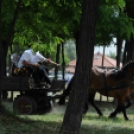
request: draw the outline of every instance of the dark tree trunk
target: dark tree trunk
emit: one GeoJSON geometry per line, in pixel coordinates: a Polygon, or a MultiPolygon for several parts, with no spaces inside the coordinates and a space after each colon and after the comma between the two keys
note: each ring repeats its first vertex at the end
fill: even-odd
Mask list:
{"type": "Polygon", "coordinates": [[[127,54],[126,56],[127,52],[127,43],[125,43],[125,46],[123,54],[123,61],[122,62],[124,66],[126,63],[127,54]]]}
{"type": "MultiPolygon", "coordinates": [[[[4,53],[2,45],[2,41],[0,40],[0,75],[1,73],[0,78],[0,115],[4,113],[5,113],[6,110],[5,109],[2,104],[1,99],[1,92],[2,94],[1,83],[2,75],[4,71],[3,69],[4,69],[2,65],[3,59],[3,57],[2,57],[4,53]]],[[[0,39],[1,39],[1,35],[0,34],[0,39]]],[[[0,31],[1,33],[1,28],[0,31]]]]}
{"type": "MultiPolygon", "coordinates": [[[[56,59],[56,63],[59,63],[60,53],[61,44],[58,44],[57,46],[56,59]]],[[[57,79],[58,71],[58,67],[55,67],[55,79],[57,79]]]]}
{"type": "Polygon", "coordinates": [[[133,52],[134,48],[133,41],[134,39],[132,37],[128,42],[127,40],[125,46],[126,44],[126,54],[125,52],[126,56],[126,60],[125,63],[126,63],[133,59],[133,52]]]}
{"type": "MultiPolygon", "coordinates": [[[[8,34],[7,39],[2,41],[3,47],[4,51],[3,49],[4,53],[3,51],[3,56],[4,60],[2,61],[4,61],[2,65],[5,67],[4,71],[3,69],[4,73],[3,71],[4,75],[6,75],[6,60],[8,48],[8,46],[11,46],[11,42],[13,41],[11,41],[13,37],[13,32],[15,25],[15,24],[17,20],[18,15],[20,8],[20,7],[22,0],[19,0],[15,11],[13,20],[12,20],[8,34]]],[[[12,53],[12,48],[11,51],[12,53]]]]}
{"type": "MultiPolygon", "coordinates": [[[[2,40],[2,45],[1,46],[2,52],[3,50],[1,57],[2,55],[2,64],[1,65],[3,69],[2,70],[2,76],[6,76],[6,59],[7,55],[8,47],[6,43],[6,41],[2,40]]],[[[2,100],[7,100],[8,95],[7,91],[2,91],[1,94],[2,96],[2,100]]]]}
{"type": "Polygon", "coordinates": [[[134,56],[133,58],[134,54],[134,40],[132,37],[130,41],[126,41],[124,52],[123,57],[123,65],[130,61],[131,60],[133,60],[134,56]]]}
{"type": "MultiPolygon", "coordinates": [[[[125,46],[126,44],[126,48],[124,49],[126,49],[124,55],[124,59],[125,58],[124,61],[127,62],[133,59],[134,44],[134,38],[132,34],[131,37],[128,41],[127,39],[125,46]],[[125,57],[126,56],[126,59],[125,57]]],[[[126,0],[126,5],[125,12],[129,18],[134,19],[134,10],[133,5],[131,0],[126,0]]],[[[134,27],[134,22],[133,25],[134,27]]]]}
{"type": "Polygon", "coordinates": [[[128,45],[127,50],[127,62],[133,59],[133,55],[134,45],[133,43],[134,39],[132,37],[129,42],[126,44],[128,45]]]}
{"type": "MultiPolygon", "coordinates": [[[[10,27],[7,38],[7,46],[11,46],[11,42],[13,41],[11,41],[13,37],[13,33],[15,25],[17,20],[18,14],[19,13],[22,0],[19,0],[15,11],[13,19],[11,23],[10,27]]],[[[11,48],[11,53],[12,51],[12,46],[11,48]]]]}
{"type": "Polygon", "coordinates": [[[90,73],[92,65],[93,59],[94,50],[95,38],[95,30],[97,13],[99,0],[84,0],[83,3],[82,17],[81,24],[80,32],[78,42],[76,45],[78,51],[77,52],[77,58],[76,69],[74,77],[74,82],[72,86],[72,90],[70,95],[69,100],[65,114],[60,134],[77,134],[79,133],[82,119],[82,110],[86,100],[87,102],[87,96],[89,84],[90,73]]]}
{"type": "Polygon", "coordinates": [[[117,55],[116,59],[117,63],[116,65],[119,69],[120,68],[121,56],[122,43],[122,39],[117,38],[117,55]]]}
{"type": "MultiPolygon", "coordinates": [[[[5,69],[3,65],[4,59],[3,57],[4,53],[3,45],[1,39],[1,34],[0,35],[0,75],[1,73],[0,78],[0,115],[6,112],[6,111],[1,102],[1,95],[2,91],[1,86],[2,82],[1,84],[2,76],[4,75],[4,71],[5,69]]],[[[1,29],[0,28],[0,33],[1,33],[1,29]]]]}
{"type": "MultiPolygon", "coordinates": [[[[6,40],[2,41],[3,53],[3,63],[2,61],[3,65],[2,63],[3,68],[2,72],[3,70],[2,74],[5,75],[6,75],[6,59],[8,50],[8,46],[10,46],[12,49],[11,44],[12,41],[11,41],[13,38],[13,32],[15,25],[15,24],[17,20],[18,15],[20,8],[20,7],[22,0],[19,0],[15,11],[13,20],[12,20],[8,34],[6,41],[4,41],[6,40]]],[[[6,91],[2,91],[2,93],[3,99],[7,99],[7,92],[6,91]]],[[[12,50],[11,48],[11,52],[12,54],[12,50]]]]}
{"type": "Polygon", "coordinates": [[[65,78],[65,66],[64,53],[64,44],[62,42],[62,74],[64,80],[65,78]]]}
{"type": "MultiPolygon", "coordinates": [[[[3,1],[0,1],[0,74],[2,73],[2,66],[1,68],[2,60],[2,47],[1,49],[2,43],[2,32],[1,31],[2,31],[1,27],[2,29],[1,24],[1,2],[3,1]]],[[[3,110],[2,108],[1,97],[1,81],[2,77],[1,76],[3,75],[0,75],[0,112],[1,114],[3,110]]]]}

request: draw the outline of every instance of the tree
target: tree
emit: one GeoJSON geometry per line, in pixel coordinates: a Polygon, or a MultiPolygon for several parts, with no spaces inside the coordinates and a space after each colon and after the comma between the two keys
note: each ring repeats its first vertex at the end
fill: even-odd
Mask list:
{"type": "MultiPolygon", "coordinates": [[[[98,34],[96,35],[97,39],[97,44],[102,45],[109,45],[111,41],[113,38],[117,38],[117,43],[115,44],[117,47],[117,54],[116,58],[117,62],[117,66],[118,68],[121,60],[121,58],[120,60],[121,54],[122,44],[123,40],[130,40],[131,36],[134,32],[134,29],[132,24],[133,20],[124,12],[126,1],[122,0],[114,1],[107,1],[107,2],[102,0],[99,9],[99,18],[97,24],[97,32],[98,34]]],[[[129,54],[127,56],[131,55],[131,52],[129,52],[129,54]]]]}
{"type": "Polygon", "coordinates": [[[5,69],[3,65],[2,65],[4,61],[3,59],[4,53],[4,48],[3,50],[4,46],[3,48],[2,37],[2,31],[1,18],[1,0],[0,2],[0,75],[1,73],[0,78],[0,115],[6,112],[6,110],[4,106],[2,105],[1,98],[2,91],[1,88],[1,84],[2,76],[4,75],[4,71],[5,69]]]}
{"type": "Polygon", "coordinates": [[[82,119],[82,111],[85,101],[87,101],[88,85],[89,85],[90,71],[92,66],[95,40],[95,30],[97,14],[99,0],[84,0],[83,2],[81,26],[80,28],[80,32],[77,36],[77,41],[79,42],[76,42],[77,59],[76,68],[74,79],[74,84],[73,84],[71,93],[65,114],[61,131],[61,134],[78,134],[79,132],[82,119]]]}
{"type": "Polygon", "coordinates": [[[72,36],[72,31],[76,31],[78,25],[79,19],[81,6],[79,6],[80,2],[75,0],[71,1],[50,1],[46,1],[34,0],[36,1],[26,0],[22,1],[22,3],[20,7],[20,11],[18,17],[15,17],[15,12],[14,8],[18,6],[21,0],[19,0],[19,2],[7,0],[2,2],[2,25],[3,29],[2,33],[3,33],[2,37],[5,41],[7,39],[8,35],[13,35],[9,37],[12,38],[12,42],[10,39],[10,44],[15,45],[25,45],[30,44],[39,45],[38,49],[42,51],[45,55],[49,53],[54,53],[57,45],[60,44],[64,43],[64,41],[72,36]],[[70,11],[74,12],[70,15],[70,11]],[[12,25],[14,23],[15,27],[12,25]],[[15,19],[12,18],[17,18],[15,19]]]}
{"type": "MultiPolygon", "coordinates": [[[[1,0],[0,2],[0,74],[2,73],[2,69],[1,65],[2,61],[2,51],[3,53],[2,48],[2,46],[1,48],[2,44],[1,35],[2,34],[1,29],[1,0]]],[[[1,74],[0,77],[0,113],[2,113],[3,109],[3,107],[1,101],[1,78],[2,80],[1,74]]]]}
{"type": "MultiPolygon", "coordinates": [[[[132,32],[131,30],[130,36],[129,34],[130,38],[126,39],[125,48],[124,50],[123,63],[124,64],[129,61],[133,59],[134,51],[134,43],[133,45],[134,39],[134,30],[132,32]]],[[[133,0],[125,0],[126,4],[124,12],[125,12],[129,19],[130,18],[131,19],[131,23],[132,27],[131,29],[134,29],[134,12],[133,0]]]]}

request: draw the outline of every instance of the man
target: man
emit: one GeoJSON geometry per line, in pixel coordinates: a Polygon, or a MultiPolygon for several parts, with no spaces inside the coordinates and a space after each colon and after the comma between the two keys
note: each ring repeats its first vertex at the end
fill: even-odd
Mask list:
{"type": "MultiPolygon", "coordinates": [[[[25,51],[24,52],[20,58],[19,62],[18,63],[18,68],[20,68],[25,67],[28,71],[31,75],[32,74],[34,81],[36,85],[39,85],[42,80],[44,80],[47,84],[51,85],[51,81],[48,76],[46,70],[39,67],[39,62],[42,63],[44,62],[47,63],[57,66],[58,66],[60,65],[56,63],[51,60],[46,58],[38,52],[34,53],[31,47],[30,49],[29,49],[25,51]]],[[[49,87],[50,86],[46,87],[49,88],[49,87]]]]}

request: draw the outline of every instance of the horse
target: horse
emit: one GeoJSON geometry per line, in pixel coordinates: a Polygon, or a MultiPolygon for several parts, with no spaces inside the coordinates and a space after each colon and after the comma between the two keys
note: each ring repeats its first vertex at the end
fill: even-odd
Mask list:
{"type": "MultiPolygon", "coordinates": [[[[96,92],[98,92],[103,95],[116,98],[118,101],[118,103],[116,109],[108,116],[111,118],[115,117],[119,112],[122,112],[124,116],[125,120],[129,120],[126,113],[126,109],[132,105],[131,101],[130,100],[130,96],[134,90],[134,85],[133,81],[134,75],[134,61],[131,61],[124,65],[121,70],[115,70],[101,71],[103,70],[95,67],[92,67],[91,72],[89,90],[88,88],[88,103],[87,101],[86,102],[84,107],[83,110],[86,114],[86,112],[88,109],[88,104],[89,101],[101,117],[102,113],[100,109],[95,105],[94,99],[96,92]],[[125,105],[125,102],[127,102],[127,105],[125,105]]],[[[66,90],[65,89],[62,95],[64,96],[62,97],[61,97],[58,103],[61,104],[65,103],[65,97],[69,95],[70,93],[72,84],[74,80],[74,77],[73,77],[66,90]]]]}

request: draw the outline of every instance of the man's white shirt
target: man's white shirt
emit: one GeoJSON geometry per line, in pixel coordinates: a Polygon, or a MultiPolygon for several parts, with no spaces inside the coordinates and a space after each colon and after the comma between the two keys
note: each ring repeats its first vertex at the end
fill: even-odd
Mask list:
{"type": "Polygon", "coordinates": [[[31,64],[35,64],[39,62],[44,62],[44,61],[46,58],[38,52],[34,53],[32,49],[29,49],[25,51],[22,55],[18,63],[18,68],[21,68],[23,65],[23,63],[22,63],[24,60],[29,63],[31,64]]]}

